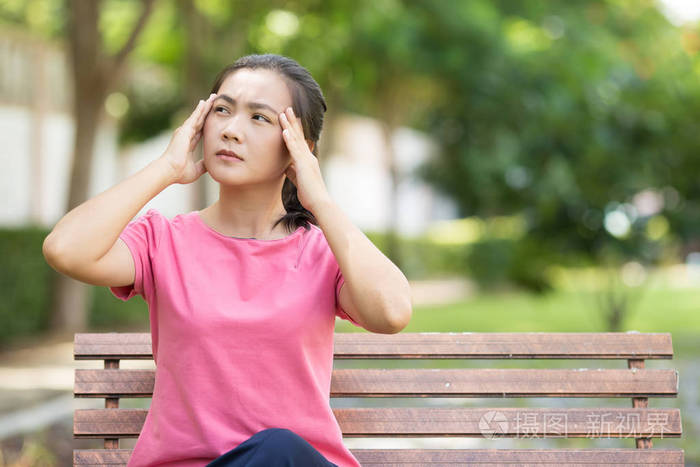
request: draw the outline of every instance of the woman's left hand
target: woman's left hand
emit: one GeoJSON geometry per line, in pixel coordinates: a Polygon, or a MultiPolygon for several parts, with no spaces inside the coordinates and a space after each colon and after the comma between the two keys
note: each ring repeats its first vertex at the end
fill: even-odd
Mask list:
{"type": "Polygon", "coordinates": [[[311,143],[311,149],[305,139],[301,122],[294,114],[293,109],[289,107],[278,116],[282,130],[283,139],[289,151],[292,160],[285,174],[297,188],[297,196],[303,207],[313,213],[316,206],[330,198],[324,183],[318,160],[312,153],[313,143],[311,143]]]}

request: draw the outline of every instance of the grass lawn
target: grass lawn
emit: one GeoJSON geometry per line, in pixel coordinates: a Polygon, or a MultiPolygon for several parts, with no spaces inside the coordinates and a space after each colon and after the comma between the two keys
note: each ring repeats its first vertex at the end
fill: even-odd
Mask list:
{"type": "MultiPolygon", "coordinates": [[[[401,332],[606,332],[605,323],[594,293],[589,291],[568,291],[560,290],[541,295],[519,292],[476,294],[472,299],[439,306],[415,306],[410,324],[401,332]]],[[[685,289],[658,288],[645,290],[632,307],[623,324],[623,331],[632,330],[642,332],[672,332],[675,353],[700,355],[700,289],[689,288],[685,289]]],[[[336,328],[337,332],[367,332],[343,320],[337,320],[336,328]]]]}
{"type": "MultiPolygon", "coordinates": [[[[403,332],[605,332],[605,321],[597,304],[597,298],[593,292],[556,291],[540,295],[523,292],[480,294],[469,300],[438,306],[416,306],[410,323],[403,332]]],[[[651,289],[646,291],[631,308],[628,316],[623,325],[624,330],[634,330],[642,332],[665,332],[700,335],[700,289],[651,289]]],[[[339,331],[360,330],[350,324],[338,321],[339,331]]]]}

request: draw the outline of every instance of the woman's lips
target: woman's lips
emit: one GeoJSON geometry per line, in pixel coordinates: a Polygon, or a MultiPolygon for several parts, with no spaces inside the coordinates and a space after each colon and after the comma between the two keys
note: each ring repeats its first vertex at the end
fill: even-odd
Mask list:
{"type": "Polygon", "coordinates": [[[243,160],[237,157],[224,154],[220,153],[219,153],[215,156],[224,160],[236,162],[242,162],[243,160]]]}
{"type": "Polygon", "coordinates": [[[221,154],[217,154],[217,158],[218,157],[224,160],[236,162],[242,162],[242,160],[238,158],[221,154]]]}

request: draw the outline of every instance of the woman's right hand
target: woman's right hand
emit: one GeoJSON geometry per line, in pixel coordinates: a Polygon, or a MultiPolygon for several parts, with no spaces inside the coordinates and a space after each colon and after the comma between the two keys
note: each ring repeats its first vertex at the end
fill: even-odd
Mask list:
{"type": "Polygon", "coordinates": [[[196,162],[193,161],[194,151],[202,135],[203,126],[216,95],[212,93],[206,101],[200,100],[193,112],[184,122],[181,126],[176,129],[167,148],[161,157],[167,161],[173,172],[173,183],[188,184],[193,182],[206,172],[203,158],[196,162]]]}

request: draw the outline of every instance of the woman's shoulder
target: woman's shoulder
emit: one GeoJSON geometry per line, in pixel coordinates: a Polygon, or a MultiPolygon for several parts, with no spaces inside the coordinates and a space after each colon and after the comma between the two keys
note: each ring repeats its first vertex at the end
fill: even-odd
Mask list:
{"type": "Polygon", "coordinates": [[[128,227],[146,226],[152,229],[156,229],[161,227],[169,223],[169,219],[162,214],[158,209],[150,208],[143,213],[136,216],[128,223],[128,227]]]}
{"type": "Polygon", "coordinates": [[[307,223],[306,226],[309,227],[309,230],[314,232],[315,235],[320,234],[318,233],[323,234],[323,233],[322,229],[318,226],[314,224],[310,223],[307,223]]]}
{"type": "Polygon", "coordinates": [[[305,250],[313,251],[317,254],[323,254],[330,251],[330,247],[323,231],[319,226],[310,223],[306,225],[309,227],[303,231],[304,242],[306,247],[305,250]]]}
{"type": "Polygon", "coordinates": [[[311,239],[317,241],[326,242],[326,239],[322,229],[318,226],[309,222],[307,225],[308,229],[306,229],[305,234],[307,236],[311,239]]]}
{"type": "Polygon", "coordinates": [[[166,230],[170,230],[174,227],[183,225],[189,222],[189,218],[191,217],[191,213],[177,214],[172,218],[167,216],[160,210],[156,208],[149,208],[142,214],[134,218],[129,224],[134,226],[141,225],[148,229],[158,233],[166,230]]]}

